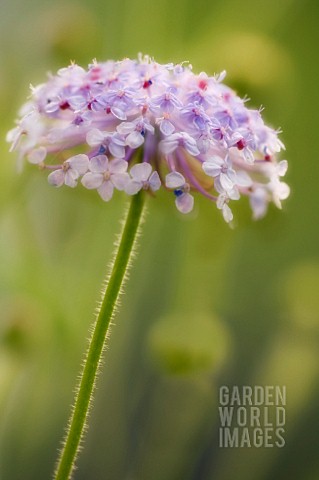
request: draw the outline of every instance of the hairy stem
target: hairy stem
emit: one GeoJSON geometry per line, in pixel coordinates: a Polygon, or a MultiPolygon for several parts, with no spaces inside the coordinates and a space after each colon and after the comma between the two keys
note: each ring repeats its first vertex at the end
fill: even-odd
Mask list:
{"type": "Polygon", "coordinates": [[[93,396],[95,381],[102,356],[105,343],[110,323],[112,319],[117,306],[121,288],[126,277],[133,254],[137,236],[142,219],[144,202],[144,192],[143,191],[133,196],[131,202],[119,241],[117,250],[115,254],[114,261],[103,296],[90,341],[82,373],[63,448],[59,458],[54,478],[56,480],[68,480],[72,473],[79,450],[93,396]]]}

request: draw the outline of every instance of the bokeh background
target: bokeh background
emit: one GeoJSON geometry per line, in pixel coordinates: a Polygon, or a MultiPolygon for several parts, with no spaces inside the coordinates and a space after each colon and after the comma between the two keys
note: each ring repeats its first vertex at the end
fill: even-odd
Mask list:
{"type": "Polygon", "coordinates": [[[84,66],[95,57],[100,60],[148,53],[161,62],[190,60],[195,71],[217,72],[227,69],[227,81],[241,96],[248,95],[254,108],[263,104],[266,121],[283,130],[292,193],[282,212],[271,209],[264,221],[253,222],[245,199],[236,206],[236,228],[232,231],[206,199],[197,199],[197,212],[190,218],[181,217],[166,194],[148,202],[148,215],[138,255],[116,323],[99,383],[88,435],[75,477],[79,480],[257,480],[290,479],[315,480],[319,478],[319,359],[319,263],[318,158],[319,102],[318,87],[319,3],[315,0],[158,0],[73,0],[51,2],[47,0],[2,0],[0,22],[0,145],[1,155],[0,198],[0,480],[42,480],[51,476],[62,432],[67,420],[78,369],[87,340],[87,333],[126,199],[120,195],[106,205],[95,194],[81,189],[50,189],[42,173],[30,167],[17,176],[13,158],[4,139],[6,131],[12,127],[16,112],[28,93],[28,85],[43,82],[47,71],[54,71],[74,60],[84,66]],[[287,385],[287,419],[284,448],[253,448],[223,449],[218,446],[218,389],[220,385],[287,385]]]}

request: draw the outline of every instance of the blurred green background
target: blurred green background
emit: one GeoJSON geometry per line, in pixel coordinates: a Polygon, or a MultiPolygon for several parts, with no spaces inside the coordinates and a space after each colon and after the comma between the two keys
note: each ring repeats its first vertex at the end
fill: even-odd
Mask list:
{"type": "Polygon", "coordinates": [[[264,116],[271,125],[282,128],[289,168],[287,180],[293,192],[281,212],[272,207],[266,219],[253,223],[246,200],[236,206],[236,228],[232,231],[205,199],[197,199],[197,210],[191,219],[179,216],[167,194],[149,200],[147,221],[140,243],[140,251],[117,318],[98,387],[88,435],[75,477],[79,480],[254,480],[293,479],[312,480],[319,479],[319,366],[318,357],[319,335],[319,217],[317,197],[319,168],[318,155],[319,102],[318,87],[319,2],[312,0],[165,0],[154,2],[143,0],[86,0],[79,1],[2,0],[0,23],[0,144],[2,163],[0,182],[0,480],[41,480],[51,476],[62,432],[68,417],[76,377],[86,343],[87,333],[126,200],[120,195],[107,205],[96,195],[83,189],[50,189],[42,173],[31,167],[16,175],[14,156],[9,154],[4,138],[28,92],[28,85],[44,82],[46,72],[68,64],[71,59],[84,66],[95,57],[100,60],[148,53],[161,62],[190,60],[196,71],[218,72],[226,68],[228,84],[251,99],[250,106],[265,106],[264,116]],[[220,385],[287,385],[287,419],[284,448],[253,448],[223,449],[218,446],[218,389],[220,385]]]}

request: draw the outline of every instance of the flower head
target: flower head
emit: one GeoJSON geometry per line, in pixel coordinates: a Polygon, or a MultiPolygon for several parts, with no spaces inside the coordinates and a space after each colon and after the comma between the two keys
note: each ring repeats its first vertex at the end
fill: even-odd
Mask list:
{"type": "Polygon", "coordinates": [[[76,187],[80,179],[84,188],[97,190],[104,201],[110,200],[115,189],[133,195],[142,189],[154,192],[162,188],[173,192],[177,209],[184,214],[193,210],[195,192],[202,194],[221,210],[226,221],[230,222],[233,217],[229,204],[243,195],[249,197],[254,219],[263,217],[271,200],[280,208],[281,201],[289,196],[289,186],[281,180],[288,168],[285,160],[277,163],[276,156],[284,146],[278,138],[278,132],[264,124],[260,111],[247,108],[246,101],[239,98],[235,92],[222,83],[226,73],[210,77],[204,73],[194,74],[190,65],[159,64],[148,57],[140,57],[136,60],[110,61],[103,63],[93,62],[86,70],[74,64],[60,70],[45,83],[33,88],[29,102],[23,107],[17,126],[9,132],[7,139],[19,153],[19,157],[50,172],[48,179],[50,184],[58,187],[64,185],[76,187]],[[76,147],[79,153],[75,155],[71,151],[76,147]]]}

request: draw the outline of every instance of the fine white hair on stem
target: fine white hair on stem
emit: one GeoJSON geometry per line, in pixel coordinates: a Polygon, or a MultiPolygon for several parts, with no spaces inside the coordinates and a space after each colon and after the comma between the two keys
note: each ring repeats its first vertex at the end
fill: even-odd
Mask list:
{"type": "Polygon", "coordinates": [[[112,325],[120,304],[120,297],[124,292],[123,288],[129,276],[129,271],[136,256],[137,242],[141,232],[141,225],[144,221],[144,211],[143,192],[133,197],[122,223],[122,232],[116,237],[113,259],[108,268],[108,272],[102,284],[101,298],[98,302],[95,313],[95,320],[90,329],[87,352],[82,363],[82,367],[75,390],[75,399],[71,409],[71,414],[59,454],[59,459],[56,469],[54,479],[71,478],[72,473],[75,469],[75,463],[78,455],[83,445],[83,440],[88,427],[87,421],[92,407],[97,378],[100,372],[112,325]]]}

